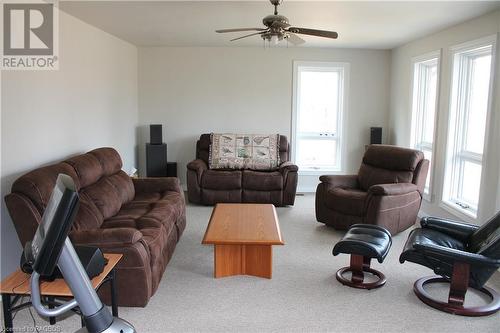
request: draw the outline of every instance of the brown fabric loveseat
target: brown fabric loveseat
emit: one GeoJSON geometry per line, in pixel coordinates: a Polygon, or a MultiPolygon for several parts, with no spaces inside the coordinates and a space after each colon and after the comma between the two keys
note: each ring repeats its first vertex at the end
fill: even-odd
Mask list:
{"type": "Polygon", "coordinates": [[[422,152],[415,150],[385,145],[370,145],[366,151],[360,168],[357,175],[343,175],[321,176],[316,195],[316,220],[340,230],[347,230],[352,224],[361,223],[379,225],[387,228],[393,236],[415,224],[420,207],[430,161],[425,160],[422,152]]]}
{"type": "MultiPolygon", "coordinates": [[[[5,197],[6,203],[22,245],[32,239],[50,196],[58,174],[63,173],[72,177],[78,189],[80,200],[80,207],[70,237],[75,245],[90,245],[100,247],[104,252],[119,253],[124,255],[117,267],[117,283],[118,303],[122,306],[145,306],[155,292],[176,245],[185,227],[185,205],[184,196],[177,178],[151,178],[133,179],[121,170],[122,162],[118,153],[113,148],[100,148],[81,155],[70,158],[63,162],[37,169],[22,176],[15,181],[12,187],[12,192],[5,197]]],[[[103,300],[109,303],[109,293],[105,287],[101,288],[100,295],[103,300]]]]}
{"type": "Polygon", "coordinates": [[[210,143],[210,134],[202,134],[196,145],[196,160],[189,162],[187,168],[188,200],[193,203],[212,205],[221,202],[240,202],[263,203],[271,203],[277,206],[293,205],[295,200],[298,167],[289,161],[289,145],[286,137],[280,134],[280,159],[281,163],[277,171],[231,170],[209,170],[208,166],[210,143]]]}

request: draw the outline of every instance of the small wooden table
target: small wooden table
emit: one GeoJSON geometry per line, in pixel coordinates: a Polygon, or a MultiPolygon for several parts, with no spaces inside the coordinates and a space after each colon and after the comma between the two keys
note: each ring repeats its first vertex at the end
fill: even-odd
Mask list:
{"type": "Polygon", "coordinates": [[[275,208],[272,204],[221,204],[216,205],[212,213],[202,244],[214,244],[214,277],[217,278],[235,275],[250,275],[272,279],[272,245],[284,245],[275,208]]]}
{"type": "MultiPolygon", "coordinates": [[[[23,296],[27,296],[31,294],[30,279],[30,275],[23,272],[19,269],[3,280],[0,285],[0,291],[2,295],[3,312],[4,316],[4,321],[6,332],[13,332],[13,325],[12,312],[16,311],[31,305],[32,303],[28,302],[15,306],[15,303],[23,296]],[[13,295],[15,300],[10,300],[13,295]]],[[[124,255],[118,254],[104,253],[104,257],[108,259],[108,263],[104,267],[103,272],[91,280],[91,282],[95,290],[99,289],[103,283],[110,281],[112,309],[113,316],[118,317],[118,308],[116,300],[115,277],[115,267],[124,255]]],[[[41,281],[40,286],[40,291],[43,299],[52,308],[57,305],[55,298],[60,298],[73,297],[70,289],[63,279],[57,279],[51,282],[45,281],[41,281]]],[[[51,326],[56,323],[55,318],[51,317],[50,322],[51,326]]]]}

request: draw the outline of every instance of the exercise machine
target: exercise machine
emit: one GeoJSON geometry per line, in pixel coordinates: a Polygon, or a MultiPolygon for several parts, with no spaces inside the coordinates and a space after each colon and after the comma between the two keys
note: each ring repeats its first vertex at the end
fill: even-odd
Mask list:
{"type": "Polygon", "coordinates": [[[82,316],[85,326],[78,330],[77,333],[136,333],[135,328],[125,320],[112,316],[108,308],[103,305],[92,285],[87,273],[83,267],[71,242],[67,236],[75,219],[79,204],[79,200],[75,185],[71,177],[63,174],[59,174],[52,194],[46,208],[39,226],[32,241],[27,243],[24,251],[27,262],[31,263],[33,270],[30,281],[32,305],[41,316],[50,317],[60,316],[78,306],[82,316]],[[46,308],[41,301],[39,281],[41,276],[51,276],[57,265],[65,281],[71,289],[74,299],[52,309],[46,308]]]}

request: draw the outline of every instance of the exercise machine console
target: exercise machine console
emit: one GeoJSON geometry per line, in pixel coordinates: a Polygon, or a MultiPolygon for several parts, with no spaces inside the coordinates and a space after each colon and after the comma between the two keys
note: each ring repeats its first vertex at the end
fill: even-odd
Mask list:
{"type": "Polygon", "coordinates": [[[77,331],[77,333],[136,333],[135,328],[125,320],[112,316],[108,308],[103,305],[92,285],[90,280],[78,257],[72,244],[67,236],[75,219],[79,204],[79,200],[75,185],[71,177],[63,174],[59,174],[52,194],[46,208],[40,224],[32,241],[26,244],[24,253],[28,262],[32,263],[33,272],[30,279],[32,305],[40,315],[47,317],[55,317],[67,312],[78,306],[82,315],[85,326],[77,331]],[[51,276],[57,265],[75,298],[53,309],[46,308],[41,301],[39,282],[41,276],[51,276]]]}

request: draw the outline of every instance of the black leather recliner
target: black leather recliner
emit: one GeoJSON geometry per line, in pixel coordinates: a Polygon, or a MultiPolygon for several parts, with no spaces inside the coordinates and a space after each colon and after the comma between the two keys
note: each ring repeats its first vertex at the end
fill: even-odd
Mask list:
{"type": "Polygon", "coordinates": [[[456,314],[470,316],[488,315],[497,312],[500,308],[500,295],[494,290],[484,286],[487,281],[500,266],[500,211],[481,227],[469,224],[433,217],[421,218],[421,227],[411,232],[400,256],[400,262],[410,261],[431,268],[439,277],[434,276],[422,278],[416,281],[414,285],[414,293],[425,303],[440,310],[456,314]],[[424,289],[425,284],[445,281],[450,283],[450,291],[447,303],[432,298],[424,289]],[[469,286],[488,295],[492,300],[488,305],[474,307],[464,307],[465,294],[469,286]]]}

